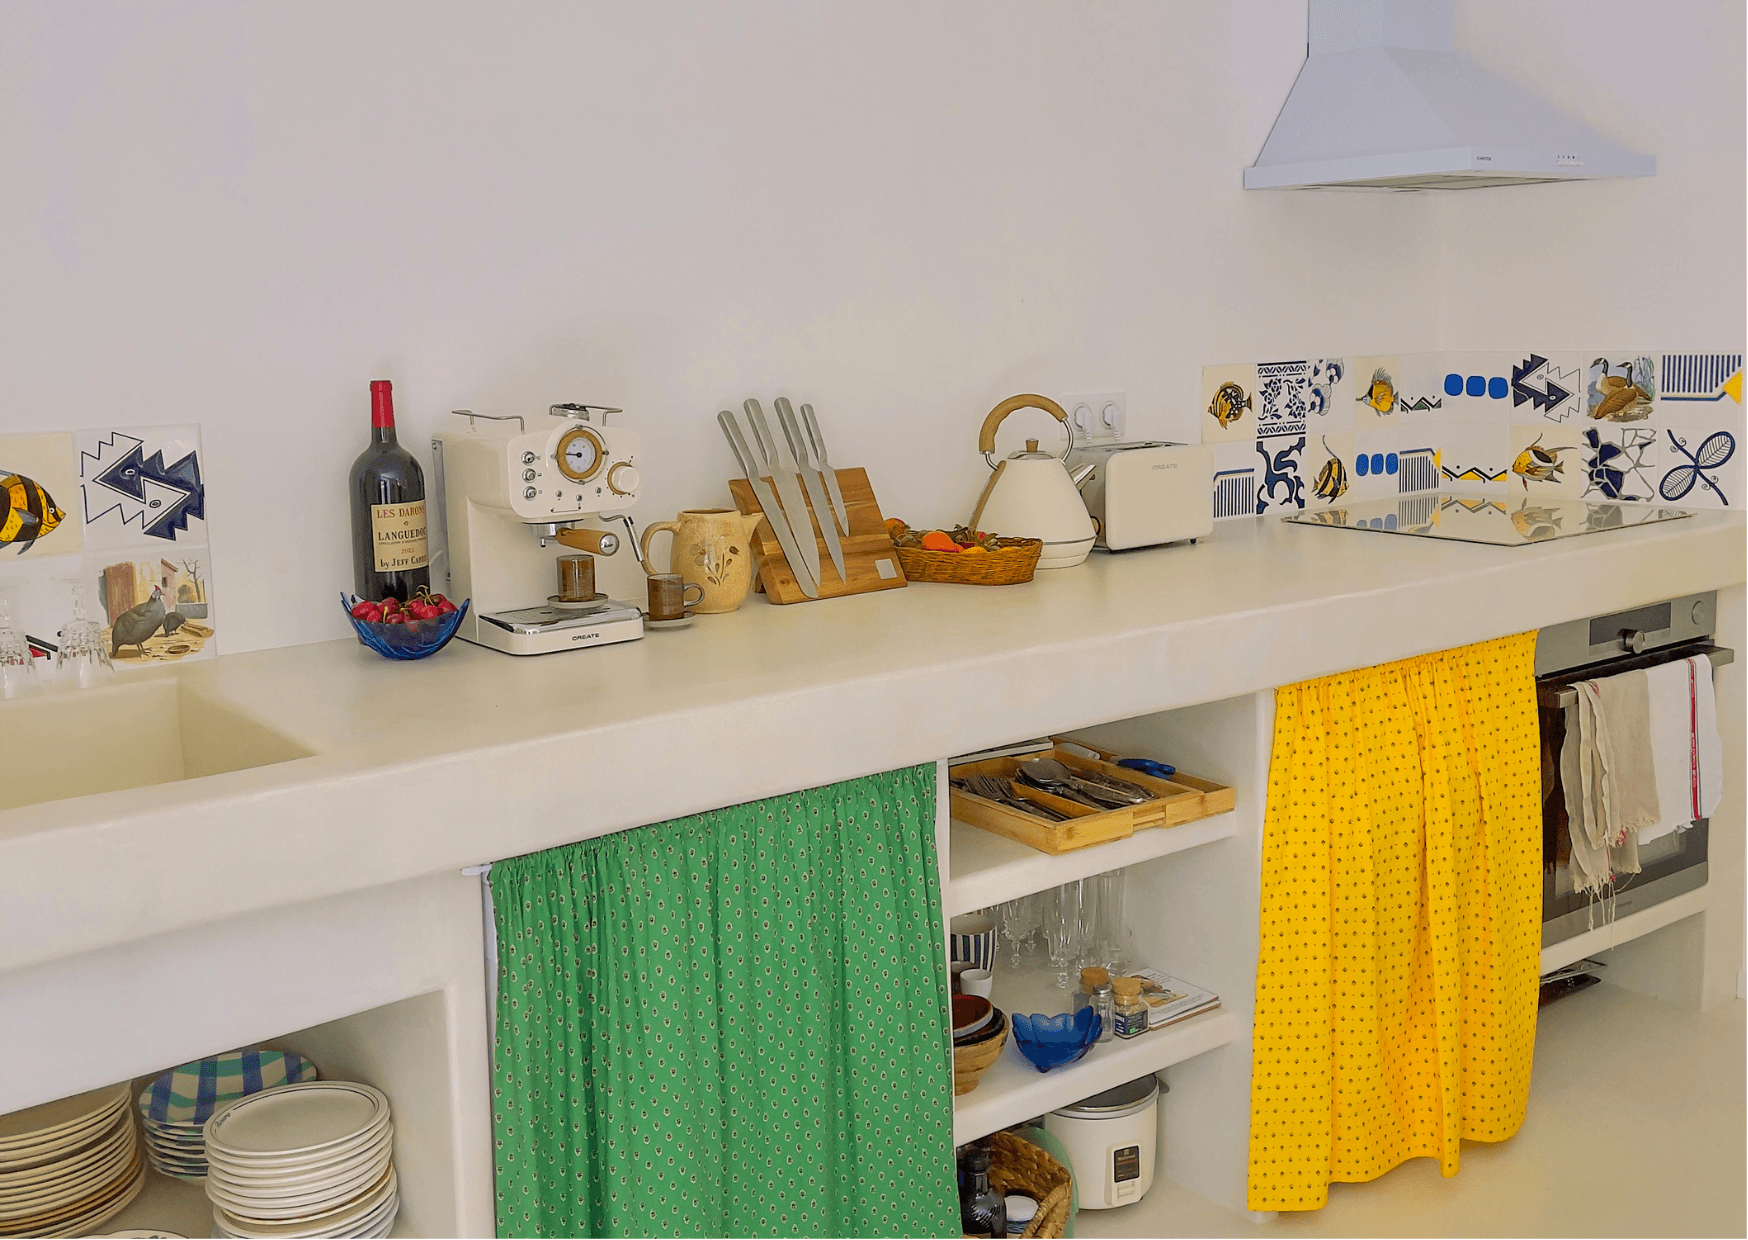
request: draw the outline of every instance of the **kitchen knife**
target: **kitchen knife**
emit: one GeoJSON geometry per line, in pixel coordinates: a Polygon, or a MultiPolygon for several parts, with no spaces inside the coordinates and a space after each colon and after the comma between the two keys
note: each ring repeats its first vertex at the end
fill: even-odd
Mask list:
{"type": "Polygon", "coordinates": [[[820,470],[826,482],[836,523],[846,536],[851,533],[846,506],[834,468],[830,465],[825,442],[812,406],[803,402],[800,411],[820,470]]]}
{"type": "Polygon", "coordinates": [[[732,413],[726,410],[718,413],[719,423],[790,565],[799,588],[809,598],[819,598],[816,584],[807,578],[795,538],[771,488],[766,482],[732,413]]]}
{"type": "Polygon", "coordinates": [[[813,461],[809,438],[805,435],[787,398],[779,397],[774,403],[783,430],[792,454],[800,467],[799,472],[814,514],[819,518],[818,523],[840,580],[848,584],[844,554],[835,521],[830,513],[829,500],[822,475],[813,461]]]}
{"type": "Polygon", "coordinates": [[[743,405],[753,427],[758,448],[774,484],[802,558],[802,565],[793,565],[798,579],[803,571],[809,574],[816,588],[821,579],[818,546],[797,471],[784,464],[779,456],[777,444],[770,431],[759,402],[749,398],[743,405]]]}

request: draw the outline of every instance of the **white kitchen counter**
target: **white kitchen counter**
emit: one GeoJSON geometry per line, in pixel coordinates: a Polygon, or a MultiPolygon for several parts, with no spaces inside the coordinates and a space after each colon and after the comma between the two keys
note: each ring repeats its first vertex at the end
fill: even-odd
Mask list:
{"type": "Polygon", "coordinates": [[[1224,523],[1202,544],[1094,557],[1077,569],[1041,573],[1031,586],[993,589],[930,585],[778,609],[756,595],[738,612],[619,646],[520,660],[457,642],[428,662],[390,663],[349,640],[239,655],[154,673],[235,704],[316,755],[265,767],[0,811],[0,972],[249,912],[371,888],[685,814],[1020,739],[1188,705],[1745,580],[1744,520],[1738,514],[1704,513],[1683,521],[1512,549],[1286,525],[1272,518],[1224,523]]]}

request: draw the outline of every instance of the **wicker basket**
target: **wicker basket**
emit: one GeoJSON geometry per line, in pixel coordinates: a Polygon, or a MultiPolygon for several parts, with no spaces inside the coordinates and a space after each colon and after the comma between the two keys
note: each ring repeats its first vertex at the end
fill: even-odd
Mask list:
{"type": "Polygon", "coordinates": [[[1020,1193],[1033,1197],[1038,1203],[1038,1211],[1023,1233],[1025,1237],[1059,1238],[1063,1236],[1071,1201],[1072,1179],[1070,1172],[1044,1149],[1008,1132],[998,1132],[992,1136],[990,1183],[994,1191],[1001,1194],[1020,1193]]]}
{"type": "Polygon", "coordinates": [[[1011,1030],[1005,1026],[998,1035],[976,1045],[953,1048],[954,1066],[954,1095],[967,1093],[975,1089],[982,1074],[999,1058],[1011,1030]]]}
{"type": "Polygon", "coordinates": [[[991,548],[986,554],[975,555],[895,545],[895,550],[907,580],[974,585],[1010,585],[1030,581],[1042,553],[1042,540],[1026,538],[996,538],[985,544],[991,548]]]}

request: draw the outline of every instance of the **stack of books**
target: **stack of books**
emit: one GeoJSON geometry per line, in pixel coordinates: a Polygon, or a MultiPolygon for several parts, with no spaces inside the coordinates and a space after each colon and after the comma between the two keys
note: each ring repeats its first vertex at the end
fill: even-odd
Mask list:
{"type": "Polygon", "coordinates": [[[1142,999],[1149,1007],[1149,1029],[1153,1030],[1182,1021],[1220,1006],[1221,1001],[1218,995],[1155,969],[1140,969],[1131,974],[1142,981],[1142,999]]]}

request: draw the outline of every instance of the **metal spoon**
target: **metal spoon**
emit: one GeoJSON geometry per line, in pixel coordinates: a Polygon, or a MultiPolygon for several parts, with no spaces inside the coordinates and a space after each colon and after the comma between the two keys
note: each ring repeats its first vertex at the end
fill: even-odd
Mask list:
{"type": "Polygon", "coordinates": [[[1073,788],[1102,806],[1114,808],[1140,804],[1154,798],[1146,791],[1126,781],[1084,775],[1053,759],[1040,758],[1026,761],[1020,765],[1021,776],[1029,782],[1059,793],[1061,788],[1073,788]]]}

